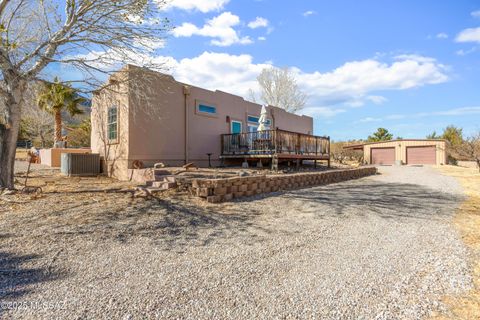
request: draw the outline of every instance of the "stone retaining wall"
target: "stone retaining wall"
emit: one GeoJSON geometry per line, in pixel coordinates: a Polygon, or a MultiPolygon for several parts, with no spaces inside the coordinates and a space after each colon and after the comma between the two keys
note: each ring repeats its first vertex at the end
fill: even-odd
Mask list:
{"type": "Polygon", "coordinates": [[[203,198],[212,203],[217,203],[225,201],[229,201],[233,199],[284,190],[288,190],[321,185],[355,179],[376,174],[377,170],[375,167],[362,167],[362,168],[303,173],[280,175],[238,177],[217,179],[197,179],[193,181],[192,186],[194,194],[199,197],[203,198]]]}

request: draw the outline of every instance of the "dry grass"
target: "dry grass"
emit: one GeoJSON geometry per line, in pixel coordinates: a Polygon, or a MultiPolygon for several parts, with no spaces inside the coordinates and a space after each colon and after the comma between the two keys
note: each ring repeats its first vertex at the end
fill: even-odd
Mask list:
{"type": "Polygon", "coordinates": [[[480,174],[477,169],[465,168],[450,166],[443,166],[438,168],[442,174],[452,176],[459,180],[463,187],[468,198],[460,207],[454,219],[454,225],[459,231],[464,242],[470,250],[472,254],[472,261],[471,261],[473,272],[474,288],[465,295],[458,297],[445,297],[444,301],[449,308],[449,315],[436,316],[435,319],[480,319],[480,174]]]}
{"type": "Polygon", "coordinates": [[[18,160],[21,160],[26,161],[28,156],[27,155],[27,151],[29,150],[25,149],[18,149],[16,150],[16,154],[15,158],[18,160]]]}

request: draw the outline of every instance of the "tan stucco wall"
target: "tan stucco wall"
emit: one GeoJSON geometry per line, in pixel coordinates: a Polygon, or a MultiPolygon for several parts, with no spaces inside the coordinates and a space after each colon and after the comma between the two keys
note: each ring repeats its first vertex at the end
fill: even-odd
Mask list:
{"type": "MultiPolygon", "coordinates": [[[[129,109],[128,84],[120,80],[119,84],[110,86],[110,87],[94,94],[92,100],[92,104],[91,121],[92,125],[91,142],[91,148],[93,153],[99,153],[104,161],[102,165],[103,172],[122,180],[127,180],[128,155],[129,149],[129,137],[128,133],[129,127],[129,109]],[[118,138],[115,142],[107,139],[107,121],[108,107],[117,105],[118,115],[118,138]]],[[[119,77],[126,76],[123,72],[119,77]]]]}
{"type": "Polygon", "coordinates": [[[437,140],[399,140],[395,141],[376,143],[364,145],[364,161],[367,165],[371,163],[371,148],[395,148],[395,160],[401,160],[402,164],[406,164],[407,159],[406,158],[407,147],[432,146],[436,146],[436,157],[437,165],[442,165],[446,163],[446,142],[437,140]]]}
{"type": "MultiPolygon", "coordinates": [[[[131,168],[133,160],[141,160],[147,167],[157,162],[163,162],[172,166],[184,164],[185,154],[185,111],[188,115],[188,160],[200,166],[208,166],[208,158],[207,153],[212,153],[211,157],[213,164],[218,164],[221,148],[221,134],[230,133],[230,125],[227,121],[227,115],[231,120],[242,121],[243,132],[247,130],[247,115],[260,116],[261,106],[257,104],[249,102],[238,96],[219,91],[212,91],[188,85],[188,94],[185,101],[184,88],[185,84],[176,81],[170,76],[134,67],[128,65],[128,100],[115,94],[100,94],[93,100],[92,123],[100,121],[95,119],[96,113],[103,112],[116,100],[120,99],[125,106],[127,116],[122,113],[122,123],[119,129],[119,133],[124,136],[119,147],[120,160],[126,160],[131,168]],[[196,106],[199,101],[217,107],[217,114],[213,116],[198,114],[196,106]],[[127,124],[123,122],[128,117],[127,124]]],[[[275,118],[274,126],[286,130],[313,134],[313,118],[291,114],[279,108],[269,107],[268,110],[275,118]]],[[[92,150],[96,153],[102,143],[93,143],[98,140],[99,130],[92,131],[92,150]]]]}

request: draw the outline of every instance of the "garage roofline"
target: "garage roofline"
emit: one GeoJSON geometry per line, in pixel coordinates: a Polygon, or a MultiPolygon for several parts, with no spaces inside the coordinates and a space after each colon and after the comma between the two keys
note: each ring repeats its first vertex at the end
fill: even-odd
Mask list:
{"type": "Polygon", "coordinates": [[[444,142],[448,143],[448,141],[444,139],[396,139],[392,140],[374,142],[369,142],[347,146],[344,146],[343,149],[347,149],[362,150],[365,145],[372,145],[379,144],[396,142],[409,141],[416,141],[435,142],[444,142]]]}

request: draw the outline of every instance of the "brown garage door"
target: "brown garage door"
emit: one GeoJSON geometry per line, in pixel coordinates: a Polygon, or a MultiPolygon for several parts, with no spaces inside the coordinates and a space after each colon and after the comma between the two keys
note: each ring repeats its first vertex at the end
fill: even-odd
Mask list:
{"type": "Polygon", "coordinates": [[[371,162],[372,164],[389,165],[394,164],[395,160],[395,148],[372,148],[371,151],[371,162]]]}
{"type": "Polygon", "coordinates": [[[434,146],[427,146],[423,147],[407,147],[406,152],[407,150],[407,164],[421,164],[432,165],[436,164],[436,147],[434,146]]]}

